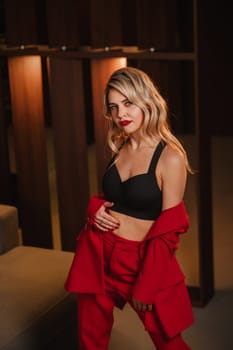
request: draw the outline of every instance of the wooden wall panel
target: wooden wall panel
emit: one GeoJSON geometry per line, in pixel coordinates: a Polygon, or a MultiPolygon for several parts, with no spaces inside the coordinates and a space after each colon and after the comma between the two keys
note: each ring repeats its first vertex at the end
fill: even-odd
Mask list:
{"type": "Polygon", "coordinates": [[[48,45],[51,47],[59,47],[66,46],[67,49],[77,48],[81,45],[88,45],[90,42],[89,9],[89,1],[65,0],[47,0],[47,16],[48,38],[48,45]]]}
{"type": "Polygon", "coordinates": [[[138,45],[140,48],[147,49],[153,47],[157,50],[165,50],[175,48],[177,43],[177,19],[176,12],[178,11],[177,7],[176,0],[137,0],[138,11],[138,15],[137,19],[138,23],[138,45]]]}
{"type": "Polygon", "coordinates": [[[51,80],[50,85],[52,118],[55,146],[55,154],[57,178],[58,202],[61,230],[62,249],[74,251],[77,234],[83,226],[85,222],[86,207],[89,199],[88,158],[87,149],[83,89],[82,62],[77,59],[67,59],[51,58],[49,63],[51,80]]]}
{"type": "Polygon", "coordinates": [[[212,186],[211,133],[211,124],[215,121],[219,122],[218,108],[222,109],[219,93],[215,86],[218,86],[218,79],[215,80],[216,84],[210,84],[211,80],[215,74],[212,70],[217,62],[217,57],[213,54],[211,44],[213,39],[209,32],[209,20],[207,23],[207,15],[210,3],[204,5],[201,1],[197,1],[197,17],[196,48],[198,52],[198,62],[196,62],[196,82],[197,86],[196,90],[197,108],[197,129],[199,166],[198,177],[198,205],[199,227],[199,245],[200,267],[200,300],[204,306],[214,294],[214,281],[213,258],[213,231],[212,208],[212,186]]]}
{"type": "Polygon", "coordinates": [[[104,171],[110,156],[110,153],[106,141],[107,126],[103,114],[103,95],[106,84],[110,76],[116,69],[127,65],[126,58],[107,58],[105,59],[93,59],[91,62],[92,84],[93,105],[94,115],[95,142],[96,149],[97,169],[98,182],[99,186],[99,190],[101,190],[101,186],[102,178],[104,171]]]}
{"type": "Polygon", "coordinates": [[[45,0],[38,1],[36,0],[8,0],[4,2],[5,14],[6,37],[6,41],[7,45],[12,46],[28,45],[45,44],[47,41],[47,32],[45,12],[45,0]]]}
{"type": "Polygon", "coordinates": [[[150,60],[135,60],[137,63],[137,67],[147,72],[157,85],[162,95],[167,101],[169,109],[169,120],[172,130],[177,134],[195,133],[194,97],[194,85],[193,80],[194,71],[193,62],[182,61],[150,60]]]}
{"type": "Polygon", "coordinates": [[[4,92],[3,94],[2,63],[0,66],[0,201],[1,203],[10,204],[11,200],[10,181],[9,156],[8,148],[7,125],[5,113],[4,114],[3,98],[4,92]]]}
{"type": "Polygon", "coordinates": [[[8,60],[11,97],[16,159],[19,199],[19,206],[20,223],[23,235],[23,244],[44,247],[52,247],[51,223],[50,206],[46,144],[44,123],[42,85],[41,60],[39,56],[24,56],[20,57],[10,57],[8,60]]]}
{"type": "Polygon", "coordinates": [[[122,0],[121,3],[122,3],[121,12],[121,21],[122,41],[122,45],[125,46],[137,46],[138,44],[138,24],[137,20],[138,16],[138,10],[137,1],[133,0],[128,0],[126,1],[122,0]]]}
{"type": "Polygon", "coordinates": [[[122,45],[122,22],[121,1],[117,0],[100,0],[98,1],[94,0],[90,0],[90,14],[91,38],[91,43],[90,43],[93,48],[101,48],[113,46],[118,46],[122,45]]]}
{"type": "Polygon", "coordinates": [[[219,6],[218,2],[208,0],[203,7],[201,1],[198,1],[198,31],[199,35],[198,40],[199,46],[200,76],[201,81],[200,88],[200,98],[204,95],[202,103],[205,110],[203,116],[205,121],[208,120],[207,128],[211,131],[212,135],[233,137],[232,100],[232,82],[233,78],[232,51],[232,38],[233,28],[232,13],[226,5],[219,6]],[[211,6],[211,16],[209,12],[211,6]],[[206,99],[207,92],[209,98],[206,99]]]}

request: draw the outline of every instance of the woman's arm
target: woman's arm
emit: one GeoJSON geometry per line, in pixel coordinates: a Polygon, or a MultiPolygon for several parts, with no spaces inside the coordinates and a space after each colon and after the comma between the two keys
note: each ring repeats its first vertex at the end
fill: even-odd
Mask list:
{"type": "MultiPolygon", "coordinates": [[[[158,168],[158,176],[160,181],[162,193],[162,210],[164,210],[173,207],[182,201],[185,189],[186,183],[187,172],[186,171],[184,159],[177,151],[168,146],[164,151],[161,157],[161,160],[158,168]]],[[[151,310],[152,306],[144,304],[133,296],[132,302],[136,310],[140,311],[151,310]]],[[[168,251],[168,256],[170,254],[168,251]]]]}
{"type": "Polygon", "coordinates": [[[165,148],[164,152],[161,157],[161,160],[159,169],[161,181],[162,199],[162,210],[172,207],[180,203],[183,198],[186,184],[187,172],[185,166],[185,162],[183,156],[169,146],[165,148]]]}

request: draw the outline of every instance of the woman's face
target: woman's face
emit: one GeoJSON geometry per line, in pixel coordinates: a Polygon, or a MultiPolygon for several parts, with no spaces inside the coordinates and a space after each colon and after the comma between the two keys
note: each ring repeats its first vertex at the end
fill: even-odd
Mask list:
{"type": "Polygon", "coordinates": [[[114,89],[110,89],[108,96],[108,110],[109,110],[114,122],[120,129],[124,130],[127,134],[131,134],[135,133],[140,130],[144,120],[144,115],[142,110],[137,106],[131,102],[123,95],[118,91],[114,89]]]}

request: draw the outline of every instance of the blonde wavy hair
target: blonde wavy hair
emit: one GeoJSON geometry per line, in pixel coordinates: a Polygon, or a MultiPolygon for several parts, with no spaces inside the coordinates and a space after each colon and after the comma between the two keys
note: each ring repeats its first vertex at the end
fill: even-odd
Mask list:
{"type": "Polygon", "coordinates": [[[144,122],[142,128],[142,135],[152,138],[156,141],[158,137],[166,143],[178,151],[184,158],[187,171],[193,174],[193,172],[189,163],[186,152],[179,140],[171,132],[168,122],[168,109],[166,101],[161,95],[158,88],[148,75],[143,71],[133,67],[125,67],[117,70],[111,75],[104,91],[104,114],[108,122],[108,127],[107,142],[111,150],[116,154],[118,153],[121,146],[123,144],[129,139],[129,135],[125,134],[112,120],[111,113],[109,108],[108,97],[110,89],[115,89],[127,98],[132,103],[138,106],[144,112],[144,122]]]}

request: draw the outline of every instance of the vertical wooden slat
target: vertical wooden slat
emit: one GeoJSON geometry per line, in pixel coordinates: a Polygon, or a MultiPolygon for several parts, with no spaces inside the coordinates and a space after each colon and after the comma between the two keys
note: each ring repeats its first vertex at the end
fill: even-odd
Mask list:
{"type": "Polygon", "coordinates": [[[198,39],[199,47],[200,79],[202,79],[200,86],[205,94],[207,94],[214,103],[210,103],[207,99],[203,98],[203,105],[207,113],[205,120],[209,119],[208,130],[211,130],[212,135],[225,136],[233,136],[232,100],[232,82],[233,78],[232,51],[232,36],[233,30],[232,11],[230,11],[228,6],[221,6],[215,1],[206,0],[204,6],[198,0],[198,39]],[[208,12],[211,6],[211,14],[208,12]],[[221,93],[218,92],[220,87],[221,93]]]}
{"type": "Polygon", "coordinates": [[[219,114],[216,112],[221,104],[219,106],[219,94],[215,87],[219,84],[209,84],[215,73],[212,69],[215,67],[216,59],[211,38],[208,25],[210,17],[207,17],[209,7],[212,3],[203,5],[200,0],[195,1],[196,7],[196,48],[198,56],[198,62],[196,62],[197,97],[198,103],[197,108],[197,126],[198,148],[199,165],[198,180],[198,205],[199,227],[199,246],[200,268],[200,296],[202,305],[206,304],[214,294],[213,248],[212,203],[212,181],[211,148],[211,129],[210,125],[215,121],[219,122],[219,114]]]}
{"type": "Polygon", "coordinates": [[[91,46],[94,48],[110,46],[118,46],[122,45],[122,22],[121,1],[117,0],[101,0],[97,1],[95,0],[90,0],[90,14],[91,42],[91,46]]]}
{"type": "Polygon", "coordinates": [[[11,46],[28,45],[44,44],[47,40],[47,34],[45,16],[45,1],[27,0],[23,0],[19,1],[15,0],[8,0],[4,2],[5,14],[6,41],[7,45],[11,46]]]}
{"type": "Polygon", "coordinates": [[[169,50],[176,48],[177,42],[177,22],[176,10],[177,12],[176,0],[137,0],[138,12],[138,47],[148,49],[153,47],[157,50],[169,50]]]}
{"type": "Polygon", "coordinates": [[[51,79],[50,86],[52,118],[55,146],[55,154],[57,178],[58,202],[61,230],[62,249],[74,251],[76,236],[85,223],[85,216],[89,195],[88,167],[85,120],[82,68],[82,63],[80,60],[51,58],[49,63],[51,79]]]}
{"type": "Polygon", "coordinates": [[[74,48],[78,48],[82,44],[89,40],[89,30],[88,1],[62,0],[47,0],[47,16],[48,38],[48,45],[52,47],[59,47],[66,46],[67,49],[74,48]]]}
{"type": "Polygon", "coordinates": [[[121,21],[122,41],[122,45],[125,46],[137,46],[138,44],[138,20],[137,22],[138,15],[138,11],[139,9],[135,0],[128,0],[126,1],[122,0],[121,3],[122,3],[121,12],[121,21]]]}
{"type": "Polygon", "coordinates": [[[43,247],[52,247],[50,207],[47,160],[44,121],[42,90],[41,57],[37,56],[23,56],[21,57],[10,57],[8,61],[9,69],[10,90],[11,94],[13,124],[15,144],[16,162],[18,182],[20,223],[22,230],[24,244],[43,247]]]}
{"type": "Polygon", "coordinates": [[[2,63],[4,59],[1,59],[0,70],[0,201],[1,203],[10,204],[11,202],[10,180],[9,157],[8,147],[7,130],[6,115],[5,117],[3,102],[3,90],[2,67],[2,63]]]}
{"type": "Polygon", "coordinates": [[[94,115],[95,142],[96,149],[97,169],[98,182],[99,186],[99,190],[101,190],[101,180],[107,163],[110,155],[106,141],[106,131],[107,133],[106,125],[103,114],[103,95],[106,84],[110,76],[116,69],[126,65],[127,63],[126,58],[112,58],[108,59],[93,59],[91,62],[92,84],[93,105],[94,115]]]}

